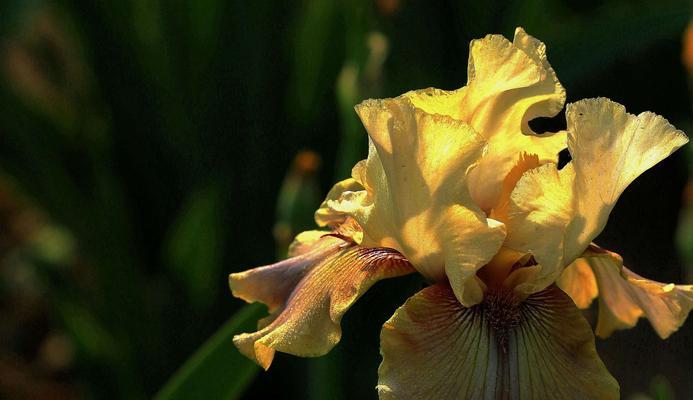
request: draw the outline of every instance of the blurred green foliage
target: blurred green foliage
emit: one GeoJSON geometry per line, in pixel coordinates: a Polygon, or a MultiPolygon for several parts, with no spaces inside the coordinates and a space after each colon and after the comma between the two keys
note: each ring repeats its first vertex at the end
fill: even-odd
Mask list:
{"type": "Polygon", "coordinates": [[[263,307],[257,304],[244,306],[211,338],[193,355],[169,381],[156,396],[155,400],[218,399],[232,399],[241,397],[245,389],[250,383],[257,372],[260,368],[228,345],[234,335],[251,330],[255,327],[257,320],[265,314],[263,307]]]}
{"type": "MultiPolygon", "coordinates": [[[[352,107],[364,98],[390,96],[427,85],[451,89],[465,84],[468,41],[492,32],[511,35],[516,25],[547,42],[549,57],[571,99],[607,95],[637,111],[652,109],[678,125],[690,120],[690,103],[679,58],[681,34],[692,13],[689,1],[560,1],[420,2],[397,0],[258,2],[207,0],[164,1],[160,0],[4,0],[0,5],[0,171],[12,185],[11,192],[47,215],[46,229],[64,233],[43,238],[44,249],[64,249],[60,258],[22,246],[23,267],[34,271],[53,323],[68,335],[75,348],[75,361],[67,379],[83,398],[146,398],[153,395],[199,346],[203,346],[174,376],[159,394],[159,399],[192,398],[206,387],[205,398],[237,398],[257,371],[230,344],[232,334],[249,327],[259,311],[229,297],[225,275],[281,257],[293,234],[312,226],[311,215],[331,183],[348,175],[351,166],[366,154],[366,138],[352,107]],[[295,156],[308,147],[313,151],[308,167],[295,156]]],[[[330,356],[308,362],[278,355],[275,365],[245,392],[247,397],[358,398],[375,397],[379,325],[422,283],[413,277],[377,284],[344,319],[344,340],[330,356]]],[[[602,354],[626,392],[634,392],[659,371],[635,372],[624,368],[638,353],[624,345],[602,354]]],[[[666,369],[675,391],[689,394],[692,353],[681,350],[691,329],[670,340],[671,350],[659,359],[664,366],[679,349],[679,359],[666,369]],[[675,373],[678,363],[690,363],[675,373]]],[[[657,279],[657,265],[676,264],[671,237],[671,221],[663,217],[651,246],[659,264],[647,263],[657,279]]],[[[623,222],[605,233],[607,242],[618,236],[636,255],[641,244],[623,238],[639,209],[620,208],[623,222]]],[[[673,209],[685,176],[674,159],[666,171],[676,171],[663,191],[673,209]]],[[[650,180],[629,193],[644,195],[657,182],[650,180]]],[[[660,279],[682,280],[671,274],[660,279]]]]}

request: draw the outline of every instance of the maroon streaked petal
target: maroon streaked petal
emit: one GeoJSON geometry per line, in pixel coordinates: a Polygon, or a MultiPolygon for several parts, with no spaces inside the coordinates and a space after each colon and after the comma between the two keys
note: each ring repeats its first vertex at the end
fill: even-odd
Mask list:
{"type": "Polygon", "coordinates": [[[242,353],[255,361],[265,369],[269,368],[276,351],[307,357],[325,355],[341,338],[340,320],[349,307],[369,288],[379,280],[406,274],[413,271],[408,261],[398,252],[385,248],[365,248],[333,236],[323,236],[306,253],[278,263],[230,275],[230,284],[233,294],[249,302],[258,301],[268,305],[271,315],[261,321],[259,331],[234,336],[234,343],[242,353]]]}
{"type": "Polygon", "coordinates": [[[381,334],[381,350],[383,361],[379,369],[378,391],[381,399],[582,399],[619,399],[619,387],[597,355],[591,328],[569,297],[554,285],[518,303],[507,295],[486,295],[484,302],[467,309],[457,301],[451,288],[445,284],[437,284],[422,290],[407,301],[383,327],[381,334]]]}

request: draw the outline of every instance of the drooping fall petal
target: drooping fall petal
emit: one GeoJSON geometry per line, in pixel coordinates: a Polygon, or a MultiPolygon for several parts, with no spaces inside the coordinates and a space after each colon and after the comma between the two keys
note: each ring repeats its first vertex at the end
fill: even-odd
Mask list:
{"type": "Polygon", "coordinates": [[[260,321],[258,331],[234,336],[234,343],[244,355],[254,360],[265,369],[269,368],[276,351],[302,356],[317,356],[326,354],[341,338],[340,320],[349,307],[370,287],[379,280],[406,274],[413,271],[409,263],[395,250],[380,248],[364,248],[336,237],[323,236],[301,255],[270,265],[230,275],[230,285],[234,295],[248,302],[258,301],[268,305],[270,316],[260,321]]]}
{"type": "Polygon", "coordinates": [[[467,309],[458,302],[447,284],[437,284],[422,290],[407,301],[383,327],[381,334],[381,350],[383,361],[379,369],[378,391],[381,399],[550,399],[618,399],[619,386],[606,369],[595,351],[594,338],[591,329],[571,300],[555,286],[531,296],[521,303],[513,303],[511,298],[489,296],[479,305],[467,309]]]}
{"type": "Polygon", "coordinates": [[[482,293],[474,273],[492,258],[504,241],[503,225],[488,219],[472,200],[466,186],[467,171],[482,154],[485,143],[468,125],[445,116],[428,114],[415,107],[405,98],[361,102],[356,109],[368,132],[371,144],[368,159],[354,168],[354,177],[366,190],[342,197],[341,207],[334,205],[336,209],[346,212],[356,219],[364,232],[364,245],[393,247],[403,253],[418,271],[433,280],[442,280],[446,277],[455,283],[460,301],[470,305],[480,301],[482,293]]]}
{"type": "Polygon", "coordinates": [[[564,269],[560,277],[556,283],[562,290],[572,298],[578,308],[582,309],[587,308],[598,295],[598,288],[595,276],[590,266],[588,261],[582,258],[578,258],[572,263],[564,269]]]}
{"type": "Polygon", "coordinates": [[[476,168],[470,174],[469,183],[472,196],[479,206],[487,211],[496,206],[501,194],[503,180],[515,164],[518,156],[522,152],[536,154],[541,162],[555,162],[560,151],[566,147],[566,132],[536,136],[528,126],[528,121],[537,117],[551,117],[560,112],[565,101],[565,91],[547,60],[545,44],[525,33],[521,27],[517,29],[512,43],[500,35],[489,35],[482,39],[472,41],[470,45],[467,86],[455,91],[444,91],[436,89],[425,89],[404,94],[418,107],[432,114],[442,114],[467,123],[489,143],[487,152],[476,168]]]}
{"type": "Polygon", "coordinates": [[[614,330],[632,328],[640,317],[647,318],[659,336],[666,339],[682,325],[693,307],[693,285],[676,285],[672,283],[666,284],[646,279],[636,274],[623,266],[623,260],[618,254],[592,247],[585,253],[582,258],[588,263],[594,272],[599,289],[599,314],[596,332],[599,337],[608,337],[614,330]]]}
{"type": "Polygon", "coordinates": [[[532,253],[542,268],[533,282],[528,282],[523,288],[528,294],[540,290],[556,280],[565,266],[577,258],[603,229],[610,213],[621,193],[639,175],[669,155],[688,141],[687,137],[661,117],[648,112],[635,116],[626,112],[624,107],[607,99],[599,98],[580,101],[569,105],[566,112],[569,136],[568,145],[572,158],[571,162],[559,171],[555,164],[547,164],[526,172],[517,184],[511,195],[508,218],[505,222],[508,227],[507,246],[532,253]]]}

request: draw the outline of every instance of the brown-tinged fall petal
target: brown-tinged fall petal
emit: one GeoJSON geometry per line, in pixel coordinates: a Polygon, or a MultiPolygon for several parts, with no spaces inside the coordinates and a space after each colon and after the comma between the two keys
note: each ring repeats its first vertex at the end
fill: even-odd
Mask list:
{"type": "Polygon", "coordinates": [[[381,334],[381,351],[383,358],[379,371],[378,393],[381,399],[441,399],[619,399],[619,387],[596,353],[593,334],[589,325],[567,295],[554,286],[528,297],[524,302],[514,303],[512,297],[500,294],[487,296],[481,304],[467,309],[459,303],[448,284],[436,284],[421,291],[408,300],[383,327],[381,334]]]}
{"type": "Polygon", "coordinates": [[[676,285],[672,283],[662,283],[646,279],[636,274],[623,266],[623,260],[618,254],[600,249],[592,245],[582,257],[590,266],[594,272],[599,290],[599,313],[596,334],[601,337],[609,337],[614,330],[632,328],[641,316],[647,318],[657,333],[662,338],[667,338],[682,325],[693,307],[693,285],[676,285]]]}
{"type": "Polygon", "coordinates": [[[568,128],[568,147],[573,160],[559,171],[555,164],[546,164],[526,172],[518,182],[511,195],[507,222],[508,232],[506,246],[533,254],[541,269],[532,281],[518,287],[523,292],[532,293],[543,289],[556,280],[564,267],[577,258],[603,229],[610,213],[620,195],[631,182],[642,173],[669,155],[688,141],[687,137],[661,117],[649,112],[644,112],[637,116],[627,113],[623,106],[604,98],[582,100],[568,105],[566,113],[568,128]]]}
{"type": "Polygon", "coordinates": [[[323,236],[308,248],[294,247],[302,249],[302,254],[274,264],[229,275],[230,285],[234,295],[248,302],[257,301],[268,305],[270,316],[260,321],[258,331],[235,336],[233,342],[243,354],[252,359],[265,369],[269,368],[276,350],[299,356],[317,356],[325,354],[338,342],[341,336],[340,321],[343,315],[354,302],[377,281],[406,274],[414,270],[401,254],[391,249],[381,248],[363,248],[350,241],[332,236],[323,236]]]}

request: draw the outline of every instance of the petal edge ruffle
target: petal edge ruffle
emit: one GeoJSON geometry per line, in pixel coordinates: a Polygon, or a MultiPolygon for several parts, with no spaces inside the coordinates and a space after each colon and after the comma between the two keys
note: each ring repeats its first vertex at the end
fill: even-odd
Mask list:
{"type": "Polygon", "coordinates": [[[434,281],[452,280],[460,302],[471,305],[481,300],[481,289],[474,277],[475,272],[490,260],[502,244],[505,234],[503,225],[487,218],[470,197],[466,185],[468,169],[483,155],[485,143],[470,126],[446,116],[428,114],[412,105],[404,96],[396,99],[370,100],[359,104],[356,109],[370,137],[369,159],[355,167],[354,175],[367,190],[343,197],[339,210],[350,214],[364,230],[364,245],[392,247],[404,254],[414,267],[427,278],[434,281]]]}
{"type": "Polygon", "coordinates": [[[527,285],[533,290],[541,290],[557,280],[563,268],[577,258],[603,229],[618,198],[628,185],[638,176],[665,158],[688,141],[687,137],[661,117],[647,111],[637,116],[627,113],[622,105],[604,98],[582,100],[568,105],[566,113],[568,125],[568,146],[573,160],[560,170],[553,164],[547,164],[529,171],[519,180],[511,195],[507,224],[508,230],[507,245],[514,249],[532,253],[542,268],[532,285],[527,285]]]}

